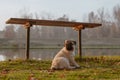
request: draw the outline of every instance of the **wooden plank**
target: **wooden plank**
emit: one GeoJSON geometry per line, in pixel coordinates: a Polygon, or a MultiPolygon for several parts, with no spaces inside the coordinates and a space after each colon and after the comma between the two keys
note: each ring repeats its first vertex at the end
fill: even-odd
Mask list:
{"type": "Polygon", "coordinates": [[[25,22],[29,22],[33,25],[37,25],[48,26],[54,26],[67,27],[75,27],[81,25],[82,25],[86,28],[93,28],[99,26],[101,26],[101,24],[95,23],[90,23],[76,22],[71,22],[63,21],[59,21],[55,20],[57,21],[53,20],[42,20],[34,19],[30,19],[16,18],[11,18],[5,23],[10,24],[23,24],[23,25],[27,23],[25,22]]]}

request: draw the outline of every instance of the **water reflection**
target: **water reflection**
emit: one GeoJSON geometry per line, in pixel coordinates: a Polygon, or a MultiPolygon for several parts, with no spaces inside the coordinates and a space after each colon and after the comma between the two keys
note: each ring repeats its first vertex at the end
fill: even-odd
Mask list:
{"type": "MultiPolygon", "coordinates": [[[[30,52],[30,59],[45,60],[49,60],[53,59],[53,58],[55,55],[60,49],[31,49],[30,52]]],[[[25,59],[25,49],[0,49],[0,61],[2,61],[10,59],[25,59]]],[[[95,56],[110,55],[116,55],[120,56],[120,49],[84,49],[82,50],[83,56],[95,56]]],[[[76,52],[77,54],[77,51],[76,52]]]]}
{"type": "MultiPolygon", "coordinates": [[[[30,54],[30,59],[44,60],[51,60],[54,56],[59,50],[60,49],[31,49],[30,52],[29,56],[30,54]]],[[[0,57],[0,62],[2,60],[15,59],[25,59],[25,54],[26,56],[25,51],[25,49],[16,49],[18,50],[14,49],[0,49],[0,55],[3,57],[0,57]]]]}
{"type": "Polygon", "coordinates": [[[5,56],[1,55],[0,56],[0,61],[4,61],[5,60],[5,56]]]}

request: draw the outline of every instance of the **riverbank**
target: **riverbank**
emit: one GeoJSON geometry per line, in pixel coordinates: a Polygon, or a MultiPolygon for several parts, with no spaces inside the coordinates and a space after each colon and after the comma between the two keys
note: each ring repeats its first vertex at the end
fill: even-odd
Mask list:
{"type": "MultiPolygon", "coordinates": [[[[120,49],[120,45],[82,45],[82,48],[85,49],[120,49]]],[[[31,49],[60,49],[64,46],[62,45],[63,46],[59,45],[39,45],[35,46],[31,45],[30,48],[31,49]]],[[[25,49],[25,45],[23,46],[9,45],[10,46],[6,45],[8,46],[0,46],[0,49],[25,49]]],[[[77,50],[77,45],[76,48],[77,50]]]]}
{"type": "Polygon", "coordinates": [[[81,66],[81,68],[80,69],[72,70],[67,70],[53,71],[49,69],[51,64],[51,61],[47,61],[29,60],[20,60],[22,59],[13,60],[1,61],[0,64],[0,80],[30,80],[30,78],[34,78],[33,80],[65,80],[119,80],[120,78],[120,56],[101,56],[97,57],[84,57],[81,62],[77,57],[76,60],[81,66]]]}

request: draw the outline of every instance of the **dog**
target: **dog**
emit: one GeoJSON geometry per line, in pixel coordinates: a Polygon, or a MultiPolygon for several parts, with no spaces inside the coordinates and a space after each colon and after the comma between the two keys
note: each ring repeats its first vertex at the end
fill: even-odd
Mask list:
{"type": "Polygon", "coordinates": [[[76,45],[76,42],[71,40],[65,40],[64,42],[64,46],[56,55],[52,61],[51,69],[54,70],[56,70],[61,69],[59,70],[64,69],[73,69],[81,67],[76,63],[76,61],[74,59],[74,53],[73,55],[74,49],[75,51],[74,45],[76,45]]]}

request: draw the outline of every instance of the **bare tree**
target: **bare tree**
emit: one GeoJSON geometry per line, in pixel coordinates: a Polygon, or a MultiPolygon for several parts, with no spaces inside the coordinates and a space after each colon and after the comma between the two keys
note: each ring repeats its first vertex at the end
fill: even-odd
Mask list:
{"type": "Polygon", "coordinates": [[[19,12],[21,18],[25,18],[29,19],[33,17],[33,15],[30,11],[30,10],[26,8],[22,8],[24,9],[20,10],[20,14],[19,12]]]}
{"type": "Polygon", "coordinates": [[[115,34],[116,32],[115,36],[117,37],[120,37],[119,34],[120,36],[120,6],[118,5],[114,7],[113,10],[113,14],[115,22],[114,29],[115,27],[115,34]]]}
{"type": "Polygon", "coordinates": [[[15,34],[14,26],[13,25],[9,25],[5,27],[4,34],[5,38],[10,39],[15,39],[16,35],[15,34]]]}
{"type": "Polygon", "coordinates": [[[120,23],[120,6],[118,5],[114,7],[113,10],[113,11],[114,18],[119,26],[120,23]]]}
{"type": "Polygon", "coordinates": [[[97,11],[98,13],[98,20],[101,24],[102,22],[102,26],[103,27],[99,28],[100,32],[99,34],[101,34],[101,37],[107,37],[111,36],[110,29],[111,25],[112,25],[110,21],[109,21],[111,17],[108,18],[108,16],[110,16],[108,12],[105,12],[104,8],[102,8],[97,11]]]}

